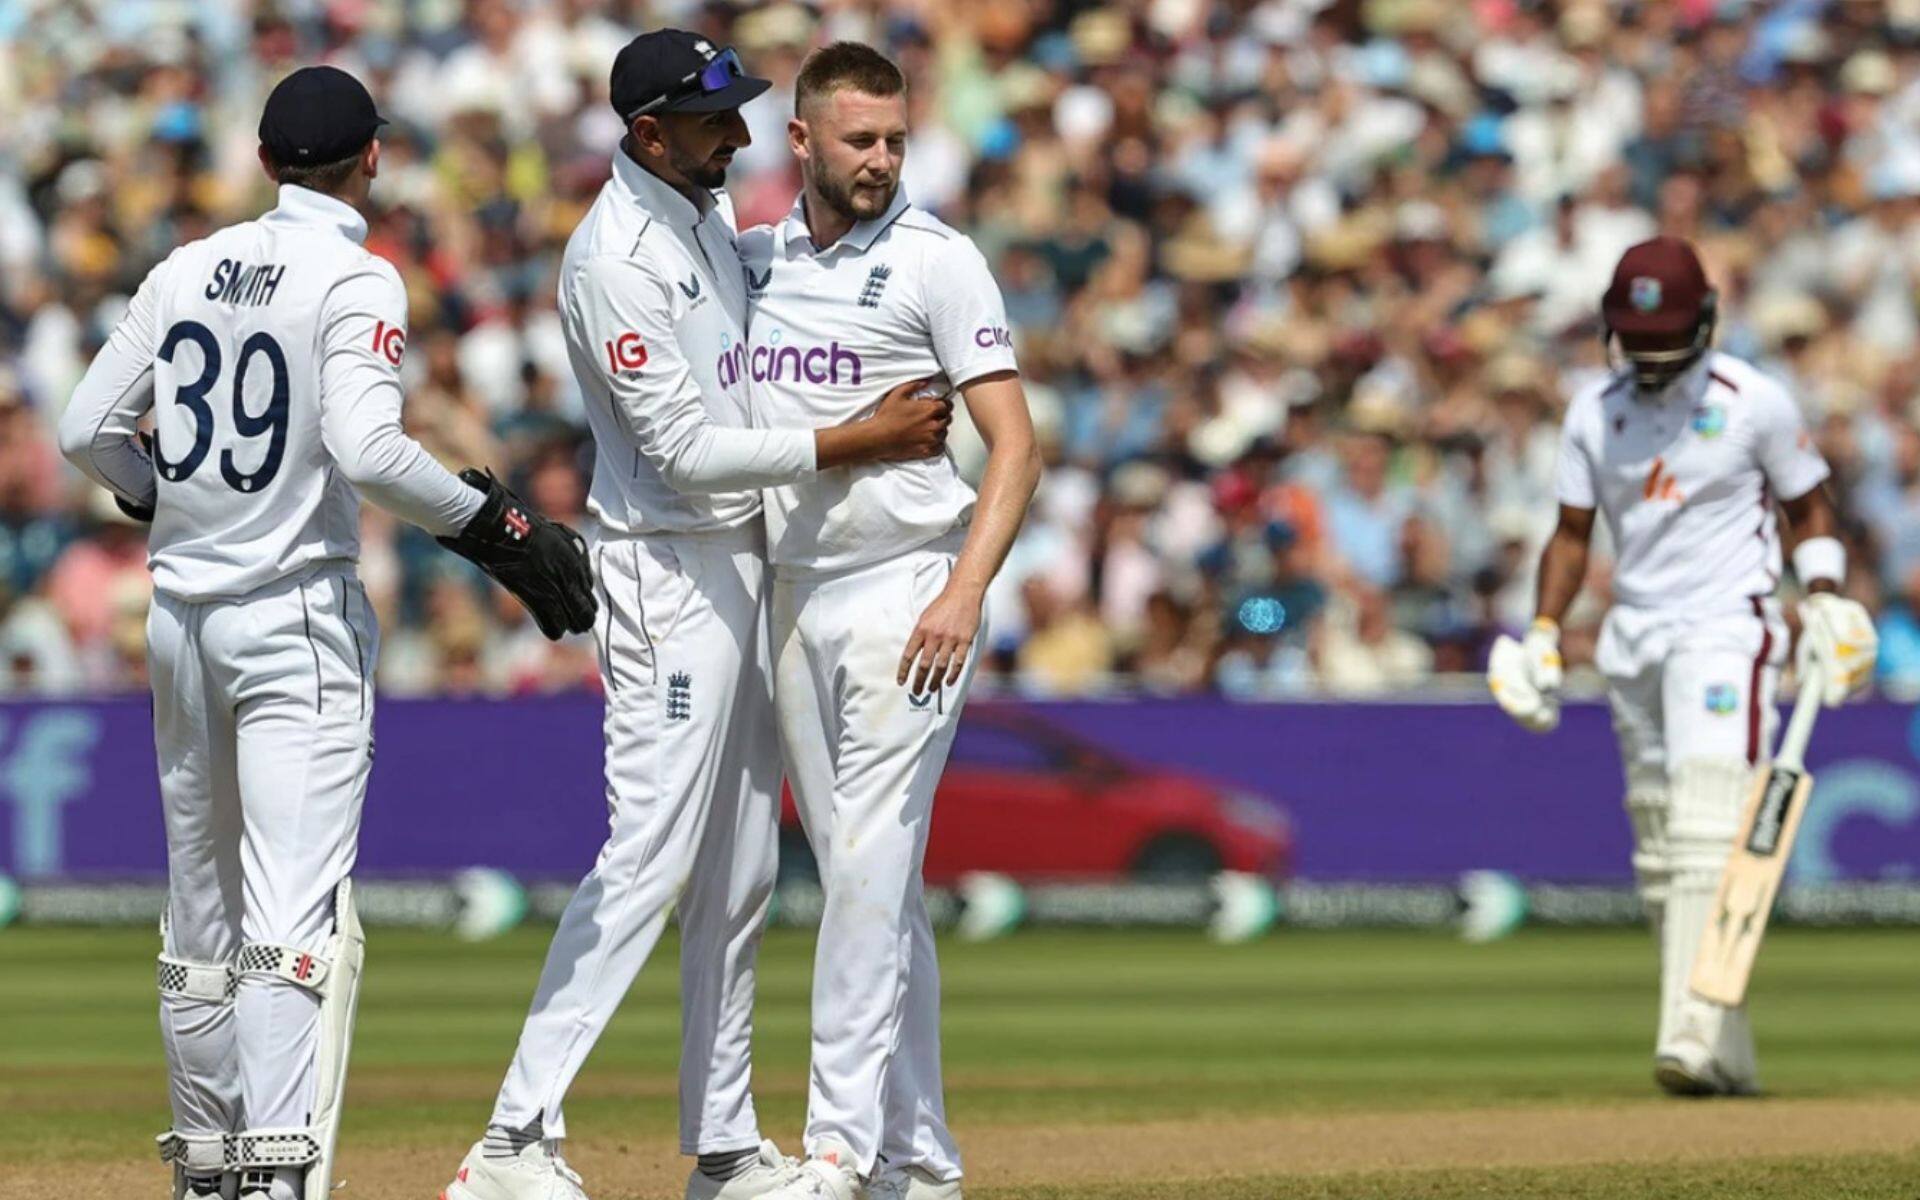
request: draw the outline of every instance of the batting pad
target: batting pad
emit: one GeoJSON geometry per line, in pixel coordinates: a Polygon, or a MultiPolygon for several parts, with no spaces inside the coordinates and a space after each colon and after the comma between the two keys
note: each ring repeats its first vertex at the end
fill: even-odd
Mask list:
{"type": "Polygon", "coordinates": [[[292,947],[268,943],[253,942],[242,945],[238,961],[237,975],[242,976],[259,976],[280,978],[317,993],[324,997],[327,993],[325,982],[331,968],[327,960],[292,947]]]}
{"type": "Polygon", "coordinates": [[[331,1190],[333,1162],[364,953],[364,935],[353,899],[351,880],[342,880],[335,893],[334,932],[329,938],[324,956],[287,946],[256,942],[241,947],[237,974],[279,978],[314,992],[321,999],[314,1079],[316,1092],[311,1126],[303,1129],[252,1129],[234,1137],[232,1167],[241,1168],[304,1167],[303,1200],[325,1200],[331,1190]]]}
{"type": "MultiPolygon", "coordinates": [[[[169,919],[164,907],[159,925],[164,949],[157,956],[157,989],[161,994],[206,1004],[232,1005],[238,980],[230,964],[197,962],[165,953],[169,919]]],[[[188,1193],[187,1175],[218,1175],[226,1170],[230,1155],[229,1135],[223,1132],[184,1134],[170,1130],[155,1137],[160,1160],[173,1166],[173,1198],[180,1200],[188,1193]]]]}
{"type": "Polygon", "coordinates": [[[1711,915],[1720,876],[1738,830],[1742,809],[1753,778],[1753,768],[1738,760],[1695,759],[1678,765],[1672,772],[1672,805],[1668,833],[1673,862],[1673,875],[1662,948],[1663,1000],[1661,1046],[1683,1038],[1705,1044],[1721,1068],[1743,1079],[1752,1073],[1751,1037],[1743,1016],[1728,1024],[1729,1010],[1692,996],[1685,987],[1707,922],[1711,915]]]}
{"type": "Polygon", "coordinates": [[[1635,766],[1628,769],[1628,788],[1625,805],[1634,836],[1632,862],[1639,892],[1657,932],[1660,924],[1659,908],[1669,896],[1673,867],[1669,830],[1672,803],[1664,768],[1635,766]]]}
{"type": "Polygon", "coordinates": [[[173,1165],[173,1200],[183,1200],[189,1190],[187,1175],[205,1176],[222,1174],[227,1168],[230,1152],[229,1135],[222,1133],[182,1134],[169,1131],[155,1138],[161,1161],[173,1165]]]}
{"type": "MultiPolygon", "coordinates": [[[[306,1166],[318,1161],[321,1156],[321,1144],[307,1128],[253,1129],[233,1136],[232,1167],[240,1170],[306,1166]]],[[[308,1197],[313,1196],[309,1183],[308,1197]]],[[[311,1167],[308,1173],[309,1182],[312,1176],[311,1167]]]]}
{"type": "Polygon", "coordinates": [[[316,1081],[317,1094],[312,1126],[319,1143],[319,1160],[307,1171],[305,1200],[326,1200],[331,1190],[333,1165],[364,956],[364,933],[358,917],[350,879],[342,879],[335,896],[335,930],[328,947],[331,960],[322,996],[316,1081]]]}
{"type": "Polygon", "coordinates": [[[199,963],[172,957],[164,954],[158,955],[157,986],[160,993],[201,1002],[223,1004],[232,1002],[238,978],[228,965],[199,963]]]}
{"type": "Polygon", "coordinates": [[[237,976],[229,963],[205,963],[176,957],[167,953],[165,948],[169,927],[168,911],[163,907],[159,925],[163,948],[157,957],[157,986],[159,993],[207,1003],[232,1003],[237,986],[237,976]]]}

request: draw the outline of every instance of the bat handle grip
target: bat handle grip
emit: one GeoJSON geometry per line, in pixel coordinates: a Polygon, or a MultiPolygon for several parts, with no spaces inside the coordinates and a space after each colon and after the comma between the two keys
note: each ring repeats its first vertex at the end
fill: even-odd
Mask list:
{"type": "Polygon", "coordinates": [[[1815,720],[1822,705],[1822,694],[1825,684],[1825,670],[1818,662],[1808,662],[1802,675],[1794,708],[1774,761],[1776,767],[1794,771],[1804,771],[1804,757],[1809,744],[1815,720]]]}

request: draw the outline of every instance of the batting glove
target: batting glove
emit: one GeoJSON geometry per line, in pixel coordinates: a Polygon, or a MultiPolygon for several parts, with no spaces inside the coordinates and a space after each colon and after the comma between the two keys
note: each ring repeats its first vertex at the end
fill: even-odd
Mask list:
{"type": "Polygon", "coordinates": [[[1823,704],[1833,708],[1851,696],[1865,689],[1872,679],[1877,658],[1878,637],[1869,612],[1859,602],[1831,593],[1814,593],[1801,602],[1798,611],[1802,627],[1796,658],[1796,670],[1803,675],[1811,664],[1817,663],[1824,670],[1823,704]]]}
{"type": "Polygon", "coordinates": [[[1559,693],[1564,679],[1557,623],[1540,617],[1521,641],[1502,634],[1495,642],[1490,653],[1488,681],[1493,696],[1505,712],[1530,732],[1545,733],[1557,728],[1560,712],[1559,693]]]}

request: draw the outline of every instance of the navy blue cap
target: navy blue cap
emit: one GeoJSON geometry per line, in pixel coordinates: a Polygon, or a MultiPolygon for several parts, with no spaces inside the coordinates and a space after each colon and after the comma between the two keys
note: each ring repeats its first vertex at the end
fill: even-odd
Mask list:
{"type": "Polygon", "coordinates": [[[328,65],[302,68],[284,78],[269,94],[258,129],[260,141],[275,162],[283,166],[308,166],[336,161],[354,155],[366,147],[384,121],[365,87],[350,74],[328,65]]]}
{"type": "Polygon", "coordinates": [[[768,90],[771,81],[747,75],[736,53],[692,32],[668,28],[634,37],[617,55],[610,74],[610,102],[626,124],[641,115],[665,112],[711,112],[737,108],[768,90]]]}

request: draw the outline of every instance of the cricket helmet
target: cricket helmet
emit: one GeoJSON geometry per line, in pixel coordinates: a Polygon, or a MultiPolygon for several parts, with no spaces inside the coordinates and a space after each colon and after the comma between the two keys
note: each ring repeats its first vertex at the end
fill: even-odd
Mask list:
{"type": "Polygon", "coordinates": [[[1687,371],[1707,352],[1717,319],[1717,297],[1692,246],[1681,238],[1662,236],[1633,245],[1623,254],[1600,306],[1609,348],[1616,337],[1641,390],[1658,391],[1687,371]]]}

